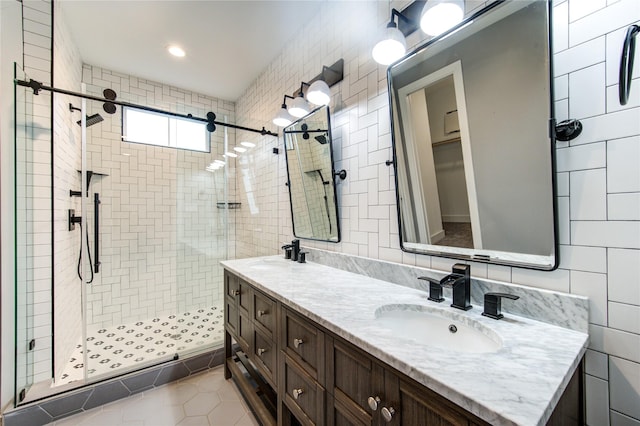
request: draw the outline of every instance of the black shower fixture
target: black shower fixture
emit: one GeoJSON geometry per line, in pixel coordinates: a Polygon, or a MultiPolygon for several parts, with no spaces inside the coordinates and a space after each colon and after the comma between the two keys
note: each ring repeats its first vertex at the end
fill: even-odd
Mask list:
{"type": "MultiPolygon", "coordinates": [[[[100,122],[104,121],[104,118],[98,113],[97,113],[90,116],[86,116],[86,127],[89,127],[100,122]]],[[[76,124],[81,125],[82,124],[82,120],[78,120],[76,124]]]]}
{"type": "MultiPolygon", "coordinates": [[[[103,105],[103,109],[106,113],[110,114],[114,114],[116,111],[116,105],[112,102],[105,102],[103,105]]],[[[103,94],[104,98],[112,101],[116,99],[117,95],[115,91],[111,89],[108,88],[103,91],[103,94]]]]}
{"type": "Polygon", "coordinates": [[[321,144],[323,145],[328,143],[328,139],[327,139],[326,135],[318,135],[320,136],[315,136],[315,140],[321,144]]]}
{"type": "Polygon", "coordinates": [[[216,117],[215,113],[214,113],[210,111],[206,114],[207,122],[208,122],[206,126],[207,130],[210,132],[214,132],[216,129],[215,121],[216,117]]]}

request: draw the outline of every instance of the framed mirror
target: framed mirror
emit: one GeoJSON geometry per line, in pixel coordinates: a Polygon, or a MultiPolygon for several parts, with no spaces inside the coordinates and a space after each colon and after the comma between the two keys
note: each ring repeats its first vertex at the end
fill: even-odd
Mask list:
{"type": "Polygon", "coordinates": [[[340,242],[340,228],[338,220],[338,209],[335,186],[329,107],[325,106],[317,109],[287,127],[283,129],[288,179],[288,184],[294,236],[298,238],[335,242],[340,242]]]}
{"type": "Polygon", "coordinates": [[[547,270],[556,269],[558,261],[556,237],[554,167],[554,137],[549,128],[554,121],[551,84],[550,23],[551,2],[523,0],[493,3],[468,18],[454,29],[430,41],[388,69],[397,200],[401,248],[409,252],[547,270]]]}

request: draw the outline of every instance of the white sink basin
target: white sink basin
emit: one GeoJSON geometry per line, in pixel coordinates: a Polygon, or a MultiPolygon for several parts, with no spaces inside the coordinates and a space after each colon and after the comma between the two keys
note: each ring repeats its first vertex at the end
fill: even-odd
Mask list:
{"type": "MultiPolygon", "coordinates": [[[[288,266],[288,263],[286,263],[277,258],[264,258],[257,260],[248,265],[250,268],[254,269],[263,270],[267,270],[275,268],[288,266]]],[[[292,261],[287,261],[290,262],[292,261]]]]}
{"type": "Polygon", "coordinates": [[[382,306],[376,310],[375,314],[377,325],[392,332],[396,337],[426,345],[455,352],[476,353],[490,353],[498,351],[502,346],[502,340],[494,331],[477,321],[466,316],[441,309],[418,305],[402,304],[404,305],[388,305],[382,306]]]}

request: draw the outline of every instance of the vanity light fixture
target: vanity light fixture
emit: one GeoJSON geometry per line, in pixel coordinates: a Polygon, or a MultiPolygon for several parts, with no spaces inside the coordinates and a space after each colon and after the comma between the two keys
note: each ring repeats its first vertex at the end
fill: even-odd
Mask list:
{"type": "Polygon", "coordinates": [[[409,20],[400,12],[396,8],[392,8],[391,18],[385,30],[384,35],[380,41],[376,44],[372,50],[372,55],[375,61],[383,65],[388,65],[394,62],[404,56],[406,52],[406,41],[405,36],[398,28],[398,26],[394,20],[394,16],[407,21],[409,20]]]}
{"type": "Polygon", "coordinates": [[[297,118],[305,117],[311,110],[307,101],[317,106],[329,105],[331,98],[331,93],[330,88],[344,79],[344,60],[340,59],[330,66],[323,66],[321,73],[308,82],[302,82],[300,88],[292,96],[284,95],[282,106],[273,120],[273,123],[280,127],[285,127],[291,124],[297,118]],[[292,100],[287,107],[286,101],[287,97],[292,100]]]}
{"type": "Polygon", "coordinates": [[[287,111],[292,116],[296,118],[300,118],[306,116],[310,111],[307,102],[304,97],[303,87],[304,83],[302,83],[299,90],[298,95],[294,98],[289,107],[287,111]]]}
{"type": "Polygon", "coordinates": [[[449,29],[462,22],[464,15],[464,0],[430,0],[424,7],[420,20],[420,27],[426,34],[434,37],[441,34],[449,29]]]}
{"type": "Polygon", "coordinates": [[[315,105],[320,106],[324,106],[330,104],[331,94],[330,89],[327,83],[320,79],[312,83],[309,87],[307,91],[306,97],[309,102],[315,105]]]}
{"type": "Polygon", "coordinates": [[[416,0],[400,11],[391,9],[391,18],[386,28],[384,38],[376,44],[372,51],[373,60],[383,65],[389,65],[404,56],[406,52],[406,37],[420,28],[426,34],[434,37],[443,33],[462,22],[464,15],[464,0],[432,0],[426,1],[416,0]],[[394,21],[394,17],[399,18],[394,21]]]}
{"type": "Polygon", "coordinates": [[[286,98],[295,99],[288,95],[284,95],[283,102],[280,109],[272,121],[276,126],[283,127],[290,125],[293,121],[292,117],[288,111],[286,103],[286,98]]]}

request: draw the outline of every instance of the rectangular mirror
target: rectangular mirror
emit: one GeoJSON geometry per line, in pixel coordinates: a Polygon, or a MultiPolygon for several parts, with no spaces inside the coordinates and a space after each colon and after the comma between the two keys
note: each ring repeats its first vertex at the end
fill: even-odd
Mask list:
{"type": "Polygon", "coordinates": [[[549,134],[553,116],[551,78],[550,33],[550,2],[523,0],[493,3],[467,19],[452,31],[432,40],[389,68],[388,75],[401,248],[409,252],[547,270],[557,267],[554,172],[554,138],[549,134]]]}
{"type": "Polygon", "coordinates": [[[340,229],[338,221],[338,211],[335,187],[329,107],[321,107],[283,129],[284,138],[290,200],[294,235],[299,238],[335,242],[340,242],[340,229]]]}

